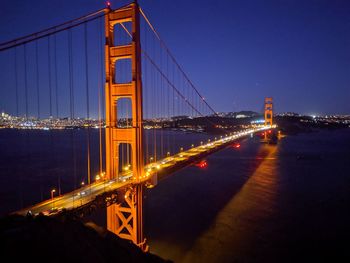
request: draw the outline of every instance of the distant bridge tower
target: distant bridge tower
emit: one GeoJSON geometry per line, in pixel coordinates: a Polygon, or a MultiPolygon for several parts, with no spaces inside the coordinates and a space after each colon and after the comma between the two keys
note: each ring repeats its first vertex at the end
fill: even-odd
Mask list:
{"type": "Polygon", "coordinates": [[[106,76],[105,92],[106,106],[106,173],[108,179],[118,178],[121,169],[119,160],[122,153],[120,147],[122,144],[130,149],[131,155],[130,169],[133,175],[133,186],[126,191],[123,202],[107,207],[107,229],[123,238],[130,240],[144,250],[147,250],[143,233],[143,186],[140,181],[144,174],[143,143],[142,108],[141,58],[140,35],[139,7],[137,3],[133,3],[125,7],[112,11],[106,8],[105,23],[105,35],[106,39],[105,50],[106,76]],[[131,103],[132,119],[132,125],[129,127],[118,127],[118,99],[129,99],[131,103]],[[117,62],[126,59],[131,60],[131,74],[132,78],[130,83],[117,83],[116,75],[119,76],[117,70],[117,62]],[[132,26],[131,34],[132,38],[131,43],[127,45],[117,45],[119,38],[115,33],[114,27],[118,24],[123,27],[126,22],[131,22],[132,26]]]}
{"type": "Polygon", "coordinates": [[[270,97],[266,97],[265,100],[264,113],[265,121],[265,125],[272,125],[273,123],[273,99],[270,97]]]}

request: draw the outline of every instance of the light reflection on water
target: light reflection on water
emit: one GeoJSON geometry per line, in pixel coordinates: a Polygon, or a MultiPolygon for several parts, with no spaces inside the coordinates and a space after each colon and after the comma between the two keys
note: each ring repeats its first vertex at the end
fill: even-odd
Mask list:
{"type": "Polygon", "coordinates": [[[277,161],[276,157],[278,149],[277,146],[262,145],[259,150],[257,159],[262,161],[243,186],[238,193],[233,196],[221,211],[217,215],[212,224],[206,231],[197,238],[193,247],[184,256],[180,261],[185,262],[232,262],[232,259],[238,254],[249,255],[250,251],[249,242],[254,234],[254,229],[249,227],[252,221],[260,221],[268,216],[268,213],[274,209],[273,203],[277,193],[277,161]],[[261,155],[267,155],[262,158],[261,155]]]}
{"type": "Polygon", "coordinates": [[[182,172],[177,179],[170,179],[166,186],[159,185],[158,193],[149,192],[149,213],[150,217],[158,215],[155,203],[160,203],[158,208],[162,207],[161,223],[152,225],[154,219],[150,218],[149,229],[149,237],[152,252],[166,258],[179,262],[225,262],[227,259],[229,263],[238,255],[249,254],[249,245],[255,232],[252,222],[260,222],[269,216],[273,210],[278,186],[278,145],[267,145],[254,142],[245,142],[240,150],[229,148],[209,158],[209,167],[206,171],[190,168],[182,172]],[[169,189],[170,185],[174,188],[179,187],[178,191],[169,189]],[[242,166],[235,170],[235,164],[242,166]],[[159,227],[162,234],[158,235],[159,227]],[[169,199],[169,196],[178,200],[169,199]]]}

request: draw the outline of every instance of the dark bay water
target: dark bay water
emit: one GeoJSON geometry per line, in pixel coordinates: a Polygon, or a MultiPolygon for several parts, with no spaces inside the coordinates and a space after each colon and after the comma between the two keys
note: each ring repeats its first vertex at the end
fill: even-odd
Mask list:
{"type": "MultiPolygon", "coordinates": [[[[146,191],[145,204],[145,233],[152,252],[175,262],[349,262],[349,254],[345,250],[349,249],[350,219],[350,130],[339,130],[297,135],[283,138],[278,145],[262,145],[257,138],[250,138],[241,143],[241,148],[228,148],[207,158],[208,167],[203,169],[193,166],[184,169],[162,181],[154,188],[146,191]],[[339,260],[340,255],[347,258],[339,260]]],[[[47,132],[43,131],[29,134],[25,131],[0,130],[0,212],[4,214],[44,198],[49,198],[50,189],[57,186],[59,176],[62,192],[68,191],[86,177],[86,137],[84,131],[77,131],[74,141],[77,150],[72,151],[72,141],[68,131],[47,132]]],[[[93,173],[98,172],[98,133],[92,134],[93,173]]],[[[189,145],[193,139],[206,140],[208,136],[201,134],[183,134],[176,147],[189,145]]],[[[173,138],[175,134],[168,134],[169,138],[173,138]]]]}
{"type": "Polygon", "coordinates": [[[161,183],[147,194],[146,207],[146,230],[152,252],[176,262],[349,262],[350,208],[350,130],[342,130],[298,135],[283,138],[278,145],[265,145],[251,139],[244,142],[239,149],[229,148],[215,154],[208,158],[209,167],[204,170],[194,167],[187,168],[161,183]]]}

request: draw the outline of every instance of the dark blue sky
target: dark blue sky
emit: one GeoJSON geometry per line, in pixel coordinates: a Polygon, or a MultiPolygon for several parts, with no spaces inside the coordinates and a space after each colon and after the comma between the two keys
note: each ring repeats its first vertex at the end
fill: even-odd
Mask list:
{"type": "MultiPolygon", "coordinates": [[[[264,96],[274,96],[276,112],[293,111],[310,114],[350,113],[350,1],[346,0],[266,0],[224,0],[220,1],[208,0],[199,1],[141,0],[140,4],[191,79],[217,111],[261,110],[264,96]]],[[[70,0],[50,1],[2,0],[0,6],[0,42],[30,33],[77,17],[103,7],[105,1],[70,0]]],[[[112,8],[122,5],[127,2],[112,0],[112,8]]]]}

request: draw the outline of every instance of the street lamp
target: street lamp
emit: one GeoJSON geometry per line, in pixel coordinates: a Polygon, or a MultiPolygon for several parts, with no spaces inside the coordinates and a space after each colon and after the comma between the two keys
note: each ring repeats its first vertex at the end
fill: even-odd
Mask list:
{"type": "Polygon", "coordinates": [[[123,169],[125,171],[126,171],[130,170],[131,164],[127,164],[123,169]]]}
{"type": "Polygon", "coordinates": [[[53,197],[53,196],[56,191],[57,190],[53,189],[52,188],[51,193],[52,206],[52,210],[54,208],[53,197]]]}

